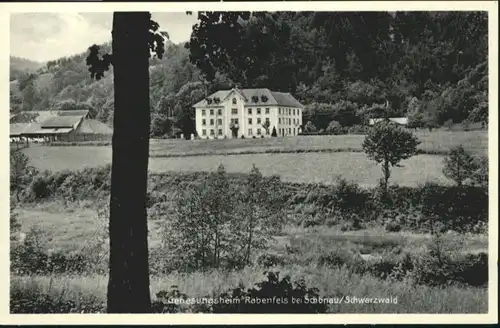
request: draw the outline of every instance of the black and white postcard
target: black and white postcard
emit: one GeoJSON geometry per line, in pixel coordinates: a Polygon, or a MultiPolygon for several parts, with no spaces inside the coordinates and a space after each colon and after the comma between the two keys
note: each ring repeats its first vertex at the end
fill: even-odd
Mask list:
{"type": "Polygon", "coordinates": [[[497,321],[498,177],[498,2],[281,2],[251,3],[90,3],[0,3],[2,132],[2,211],[2,324],[40,323],[42,313],[44,323],[435,323],[492,323],[497,321]]]}

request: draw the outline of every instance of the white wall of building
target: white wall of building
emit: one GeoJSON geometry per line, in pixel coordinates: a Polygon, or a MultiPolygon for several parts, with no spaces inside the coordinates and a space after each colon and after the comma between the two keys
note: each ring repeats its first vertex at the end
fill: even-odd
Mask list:
{"type": "Polygon", "coordinates": [[[245,106],[245,99],[238,93],[233,91],[225,99],[221,99],[221,103],[217,107],[213,106],[204,108],[195,108],[195,114],[196,130],[200,138],[205,139],[207,138],[212,139],[216,138],[220,139],[233,137],[230,128],[231,121],[236,119],[239,126],[237,137],[241,138],[242,134],[245,138],[251,138],[254,136],[258,138],[265,137],[270,137],[275,126],[278,136],[287,136],[296,135],[300,132],[298,126],[302,125],[302,109],[298,108],[283,107],[276,105],[259,106],[251,105],[245,106]],[[262,126],[267,118],[270,122],[269,133],[267,135],[265,130],[262,126]],[[235,98],[236,104],[232,103],[235,98]]]}

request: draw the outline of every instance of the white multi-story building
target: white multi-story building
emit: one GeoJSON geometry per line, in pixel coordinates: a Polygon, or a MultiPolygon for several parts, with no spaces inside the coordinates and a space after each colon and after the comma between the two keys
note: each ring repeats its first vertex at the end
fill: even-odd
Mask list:
{"type": "Polygon", "coordinates": [[[217,91],[203,100],[195,104],[196,130],[199,137],[203,139],[228,138],[253,138],[270,137],[275,128],[278,136],[294,136],[299,133],[302,125],[302,115],[304,106],[288,93],[275,92],[268,89],[232,89],[217,91]]]}

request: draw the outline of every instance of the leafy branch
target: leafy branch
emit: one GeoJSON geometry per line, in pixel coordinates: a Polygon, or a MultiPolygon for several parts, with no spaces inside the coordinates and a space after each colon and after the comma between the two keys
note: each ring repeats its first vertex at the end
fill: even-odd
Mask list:
{"type": "MultiPolygon", "coordinates": [[[[105,54],[100,57],[99,51],[101,47],[95,44],[88,48],[89,54],[86,59],[86,65],[90,67],[88,70],[91,74],[92,79],[100,80],[104,76],[104,72],[109,70],[110,65],[112,64],[113,56],[112,54],[105,54]]],[[[155,54],[160,59],[162,59],[165,52],[165,39],[169,39],[169,34],[165,31],[161,31],[158,23],[150,19],[149,34],[149,39],[148,43],[150,51],[155,54]]]]}

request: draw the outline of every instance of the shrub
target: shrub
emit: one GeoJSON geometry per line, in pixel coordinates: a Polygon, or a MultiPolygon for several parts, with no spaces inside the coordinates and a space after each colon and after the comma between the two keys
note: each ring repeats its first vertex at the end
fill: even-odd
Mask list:
{"type": "Polygon", "coordinates": [[[186,294],[180,292],[177,286],[173,285],[169,290],[156,293],[156,299],[152,303],[152,313],[178,313],[182,312],[183,308],[180,304],[176,304],[170,301],[173,299],[178,300],[189,298],[186,294]]]}
{"type": "Polygon", "coordinates": [[[326,129],[326,132],[329,134],[334,135],[338,135],[343,134],[343,129],[340,123],[339,122],[334,120],[335,121],[331,121],[326,129]]]}
{"type": "Polygon", "coordinates": [[[361,214],[365,212],[369,207],[369,193],[359,187],[359,185],[354,182],[351,182],[338,177],[332,191],[331,200],[334,208],[342,214],[349,214],[354,213],[361,214]]]}
{"type": "Polygon", "coordinates": [[[487,191],[488,187],[489,173],[489,161],[487,156],[480,156],[475,159],[476,163],[474,166],[475,166],[475,170],[472,175],[472,179],[473,183],[483,188],[487,191]]]}
{"type": "Polygon", "coordinates": [[[62,313],[106,313],[106,304],[94,296],[86,297],[80,297],[77,301],[65,299],[63,297],[41,292],[37,290],[32,291],[28,289],[23,290],[15,289],[10,293],[10,312],[20,314],[39,314],[62,313]]]}
{"type": "Polygon", "coordinates": [[[317,129],[311,121],[308,121],[304,127],[304,131],[302,132],[307,133],[317,132],[317,129]]]}
{"type": "Polygon", "coordinates": [[[268,268],[276,266],[282,266],[286,263],[283,257],[275,254],[263,254],[258,257],[257,261],[258,265],[262,266],[263,267],[268,268]]]}
{"type": "Polygon", "coordinates": [[[397,232],[401,231],[402,227],[401,226],[401,222],[400,222],[393,220],[388,220],[384,225],[384,229],[389,232],[397,232]]]}
{"type": "Polygon", "coordinates": [[[348,128],[348,134],[359,135],[364,135],[367,131],[367,130],[366,126],[362,125],[354,125],[348,128]]]}
{"type": "Polygon", "coordinates": [[[465,181],[472,178],[474,174],[474,172],[478,169],[477,164],[473,157],[470,153],[466,152],[462,145],[459,145],[451,150],[449,155],[444,159],[444,163],[443,174],[448,178],[454,181],[458,186],[462,186],[465,181]]]}
{"type": "Polygon", "coordinates": [[[180,268],[191,270],[203,269],[211,267],[219,268],[237,266],[249,263],[254,252],[264,249],[276,233],[280,231],[284,219],[283,202],[276,186],[280,180],[276,178],[264,178],[254,166],[246,181],[239,184],[231,184],[222,165],[217,172],[211,174],[200,182],[195,184],[178,195],[174,214],[170,220],[164,224],[164,239],[167,258],[180,268]]]}
{"type": "Polygon", "coordinates": [[[272,129],[271,137],[277,137],[277,133],[276,128],[277,127],[273,126],[273,131],[272,129]]]}
{"type": "Polygon", "coordinates": [[[326,253],[320,254],[317,259],[317,263],[318,265],[334,267],[341,267],[345,265],[349,267],[353,267],[357,263],[363,260],[357,255],[346,249],[336,248],[326,253]]]}
{"type": "Polygon", "coordinates": [[[29,166],[29,158],[25,154],[20,151],[16,151],[10,150],[10,191],[15,194],[17,201],[20,201],[20,193],[28,186],[29,182],[37,173],[36,169],[29,166]]]}
{"type": "Polygon", "coordinates": [[[447,230],[451,229],[460,232],[466,232],[471,231],[473,227],[479,223],[488,221],[488,195],[483,188],[469,186],[465,187],[445,187],[430,183],[426,183],[421,189],[421,203],[423,224],[432,232],[439,232],[438,225],[447,230]]]}
{"type": "Polygon", "coordinates": [[[227,299],[236,298],[242,300],[239,302],[233,302],[229,304],[221,302],[212,306],[212,313],[325,313],[328,307],[323,303],[315,303],[307,300],[315,299],[319,298],[318,289],[314,288],[308,288],[305,283],[304,279],[300,279],[292,283],[289,276],[279,279],[279,272],[267,272],[267,280],[256,284],[255,287],[246,289],[242,286],[221,294],[219,297],[227,299]]]}

